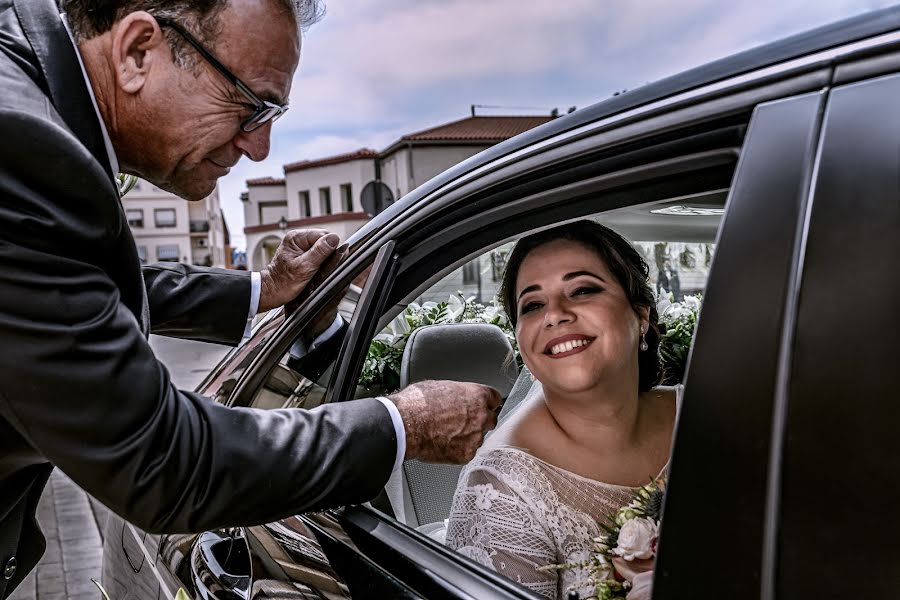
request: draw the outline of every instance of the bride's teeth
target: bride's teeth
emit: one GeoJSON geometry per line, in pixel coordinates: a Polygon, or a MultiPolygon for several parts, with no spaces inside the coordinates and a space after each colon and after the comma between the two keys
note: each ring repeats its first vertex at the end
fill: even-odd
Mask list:
{"type": "Polygon", "coordinates": [[[586,346],[591,343],[592,340],[586,339],[578,339],[565,342],[552,346],[549,351],[549,354],[554,355],[564,352],[568,352],[579,347],[586,346]]]}

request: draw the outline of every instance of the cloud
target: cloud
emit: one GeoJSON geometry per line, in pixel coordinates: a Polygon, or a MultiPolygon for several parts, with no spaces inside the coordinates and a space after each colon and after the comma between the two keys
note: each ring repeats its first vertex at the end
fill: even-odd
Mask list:
{"type": "Polygon", "coordinates": [[[325,19],[305,34],[299,70],[293,84],[290,112],[276,125],[271,156],[262,164],[242,162],[222,182],[220,196],[236,246],[242,238],[242,208],[238,198],[246,179],[265,175],[281,177],[283,164],[368,147],[382,149],[404,134],[467,116],[470,104],[541,107],[530,112],[593,104],[624,88],[632,88],[794,33],[889,4],[889,0],[823,0],[816,2],[785,2],[781,0],[564,0],[331,0],[325,19]]]}

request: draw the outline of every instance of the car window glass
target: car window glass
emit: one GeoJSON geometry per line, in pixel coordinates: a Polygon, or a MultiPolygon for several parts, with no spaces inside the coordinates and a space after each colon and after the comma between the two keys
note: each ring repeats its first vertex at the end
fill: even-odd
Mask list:
{"type": "Polygon", "coordinates": [[[277,308],[259,317],[252,330],[251,335],[238,346],[229,352],[198,388],[199,393],[215,398],[218,402],[227,404],[239,378],[270,339],[284,322],[284,314],[282,308],[277,308]]]}
{"type": "Polygon", "coordinates": [[[313,408],[322,404],[330,376],[357,306],[362,290],[367,281],[369,271],[368,267],[355,277],[347,289],[320,307],[307,326],[293,342],[290,347],[270,369],[262,384],[253,395],[249,407],[268,409],[281,408],[313,408]]]}

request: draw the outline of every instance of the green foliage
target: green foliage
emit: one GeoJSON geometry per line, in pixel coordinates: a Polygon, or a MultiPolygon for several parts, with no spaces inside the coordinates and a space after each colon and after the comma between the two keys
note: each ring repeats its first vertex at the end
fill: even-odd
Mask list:
{"type": "Polygon", "coordinates": [[[700,296],[686,296],[683,303],[671,303],[666,299],[661,300],[658,306],[660,321],[664,328],[665,333],[661,337],[658,350],[662,368],[662,377],[661,384],[666,385],[675,385],[682,382],[686,367],[697,319],[701,304],[700,296]]]}
{"type": "Polygon", "coordinates": [[[359,383],[368,390],[388,393],[399,388],[401,362],[406,343],[411,333],[417,328],[428,325],[451,323],[489,323],[497,326],[503,331],[514,350],[517,363],[522,366],[513,330],[503,310],[495,299],[487,306],[474,302],[474,297],[466,297],[459,292],[444,302],[411,303],[405,310],[392,320],[384,330],[375,337],[368,351],[359,383]]]}

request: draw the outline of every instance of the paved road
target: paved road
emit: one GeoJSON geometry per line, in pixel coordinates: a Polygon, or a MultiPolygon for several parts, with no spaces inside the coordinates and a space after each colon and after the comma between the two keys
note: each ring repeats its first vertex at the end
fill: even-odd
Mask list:
{"type": "MultiPolygon", "coordinates": [[[[37,516],[47,539],[47,551],[38,565],[8,600],[95,600],[102,597],[91,579],[100,580],[102,563],[102,536],[108,510],[84,492],[59,470],[55,470],[41,498],[37,516]]],[[[151,336],[151,345],[159,358],[168,368],[173,382],[182,389],[193,390],[206,374],[229,351],[228,347],[211,344],[151,336]]]]}

